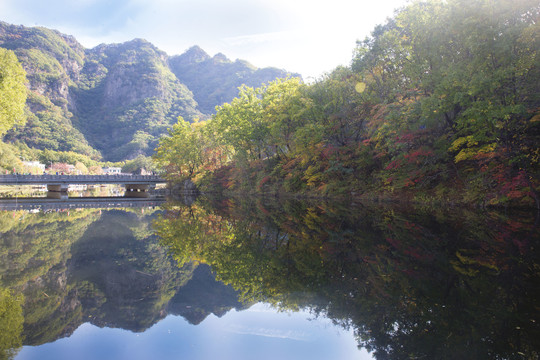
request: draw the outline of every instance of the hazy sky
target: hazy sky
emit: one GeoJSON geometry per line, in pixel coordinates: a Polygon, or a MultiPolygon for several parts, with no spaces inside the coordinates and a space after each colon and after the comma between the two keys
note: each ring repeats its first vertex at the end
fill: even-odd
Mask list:
{"type": "Polygon", "coordinates": [[[211,55],[221,52],[231,59],[244,59],[259,67],[273,66],[300,73],[306,78],[317,77],[339,65],[349,65],[356,40],[365,38],[377,24],[383,23],[387,17],[392,16],[395,9],[405,4],[406,0],[194,0],[0,0],[0,20],[17,25],[49,27],[70,35],[74,35],[83,46],[90,48],[102,43],[116,43],[128,41],[134,38],[144,38],[171,55],[181,54],[191,46],[198,45],[211,55]]]}

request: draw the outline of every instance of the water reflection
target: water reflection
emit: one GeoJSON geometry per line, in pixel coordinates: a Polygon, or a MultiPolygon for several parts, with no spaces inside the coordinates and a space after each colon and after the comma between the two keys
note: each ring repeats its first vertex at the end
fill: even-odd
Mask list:
{"type": "Polygon", "coordinates": [[[140,191],[125,191],[121,186],[97,186],[80,191],[60,192],[25,193],[14,196],[9,196],[5,193],[0,193],[0,211],[22,210],[41,211],[54,211],[70,209],[91,208],[99,209],[102,208],[134,208],[153,207],[161,205],[166,199],[162,190],[140,191]]]}
{"type": "Polygon", "coordinates": [[[538,304],[540,299],[539,234],[534,213],[504,214],[493,212],[478,213],[464,210],[438,211],[432,209],[427,212],[385,207],[341,206],[293,201],[279,203],[263,199],[253,202],[228,199],[222,199],[194,205],[170,204],[167,212],[154,225],[164,244],[169,246],[179,264],[185,264],[194,259],[210,265],[220,280],[238,290],[242,302],[266,301],[281,309],[307,309],[316,314],[323,314],[344,327],[353,327],[359,345],[373,353],[377,359],[404,359],[412,358],[449,359],[538,358],[540,345],[539,311],[538,304]]]}
{"type": "Polygon", "coordinates": [[[144,331],[169,314],[181,315],[195,325],[211,314],[221,315],[231,309],[243,309],[234,290],[216,281],[207,266],[197,266],[192,263],[179,268],[168,255],[166,249],[160,246],[150,224],[159,210],[150,208],[135,208],[122,210],[80,209],[50,212],[0,211],[0,336],[0,359],[12,357],[22,344],[34,346],[49,343],[70,335],[83,323],[90,323],[96,326],[120,328],[136,332],[144,331]]]}
{"type": "MultiPolygon", "coordinates": [[[[54,211],[0,211],[0,330],[0,359],[13,357],[21,345],[50,345],[23,350],[21,358],[41,357],[41,350],[79,339],[82,331],[110,338],[113,327],[137,333],[174,330],[169,315],[182,316],[192,327],[166,342],[161,334],[146,345],[164,351],[183,348],[188,358],[202,358],[210,352],[210,343],[237,350],[230,358],[263,358],[257,351],[270,346],[276,351],[266,353],[285,358],[288,347],[254,339],[265,338],[278,339],[280,325],[270,326],[270,317],[249,324],[227,323],[226,319],[251,312],[263,303],[291,312],[302,311],[353,331],[357,345],[370,351],[378,359],[424,358],[449,359],[538,358],[540,281],[539,236],[536,214],[432,210],[299,201],[278,202],[267,199],[189,199],[183,202],[168,202],[163,208],[145,207],[126,209],[73,209],[54,211]],[[200,346],[197,354],[184,343],[190,335],[204,330],[216,336],[205,335],[189,341],[200,346]],[[223,334],[223,326],[242,338],[223,334]]],[[[305,358],[309,348],[316,349],[307,333],[289,332],[289,339],[308,344],[296,352],[289,351],[288,358],[305,358]]],[[[324,358],[321,348],[334,349],[317,339],[319,358],[324,358]]],[[[86,355],[91,358],[104,357],[98,350],[86,355]]],[[[219,350],[213,349],[214,357],[219,357],[219,350]]],[[[97,350],[102,344],[92,343],[97,350]]]]}

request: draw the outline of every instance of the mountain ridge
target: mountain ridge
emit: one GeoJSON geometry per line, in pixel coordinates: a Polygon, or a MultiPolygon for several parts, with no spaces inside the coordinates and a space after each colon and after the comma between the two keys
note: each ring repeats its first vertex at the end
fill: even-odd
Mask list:
{"type": "Polygon", "coordinates": [[[101,44],[89,49],[81,45],[75,37],[44,27],[27,27],[20,25],[13,25],[0,21],[0,47],[14,51],[27,73],[29,91],[26,108],[27,122],[25,126],[13,128],[3,139],[11,143],[19,141],[30,147],[43,150],[70,151],[86,155],[92,158],[116,161],[151,155],[159,139],[176,121],[179,116],[190,121],[209,118],[214,112],[216,106],[232,100],[238,93],[238,87],[242,85],[258,86],[278,78],[300,75],[273,68],[259,69],[243,59],[232,61],[220,53],[210,56],[196,44],[180,55],[171,56],[146,40],[138,38],[126,42],[113,44],[101,44]]]}

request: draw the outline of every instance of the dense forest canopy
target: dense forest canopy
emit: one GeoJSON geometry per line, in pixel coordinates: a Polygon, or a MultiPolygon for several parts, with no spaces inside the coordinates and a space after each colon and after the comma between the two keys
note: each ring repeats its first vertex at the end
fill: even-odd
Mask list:
{"type": "Polygon", "coordinates": [[[258,88],[244,87],[236,99],[219,107],[216,114],[204,123],[190,124],[181,120],[161,142],[154,159],[176,179],[191,177],[206,189],[225,189],[231,191],[282,191],[331,195],[341,195],[357,192],[365,194],[398,194],[419,198],[495,205],[511,202],[523,205],[539,205],[540,75],[540,5],[533,0],[415,1],[399,11],[384,24],[377,26],[369,37],[358,43],[350,67],[340,67],[314,84],[306,85],[294,78],[278,80],[258,88]]]}

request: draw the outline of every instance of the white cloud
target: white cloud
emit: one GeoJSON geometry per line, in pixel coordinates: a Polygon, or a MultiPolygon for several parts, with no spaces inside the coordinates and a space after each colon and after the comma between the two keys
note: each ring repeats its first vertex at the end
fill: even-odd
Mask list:
{"type": "Polygon", "coordinates": [[[275,338],[286,339],[298,341],[312,341],[313,337],[312,335],[300,330],[282,329],[262,327],[249,327],[241,325],[232,325],[224,330],[235,334],[257,336],[275,338]]]}

